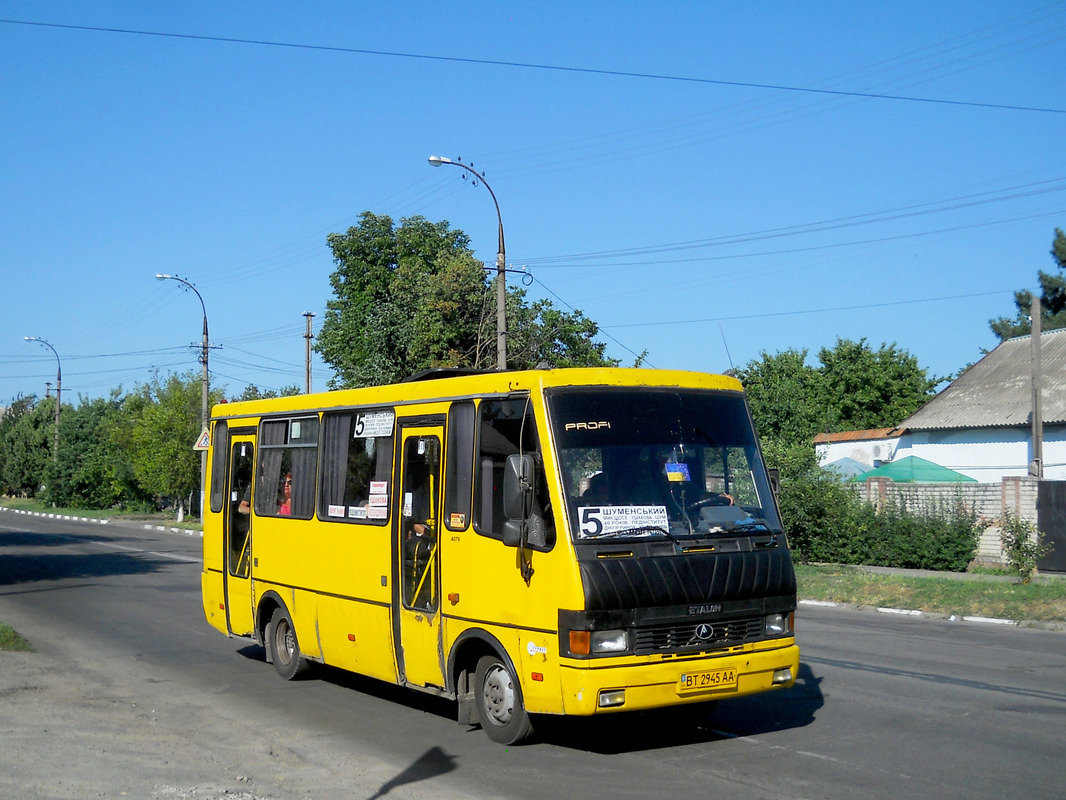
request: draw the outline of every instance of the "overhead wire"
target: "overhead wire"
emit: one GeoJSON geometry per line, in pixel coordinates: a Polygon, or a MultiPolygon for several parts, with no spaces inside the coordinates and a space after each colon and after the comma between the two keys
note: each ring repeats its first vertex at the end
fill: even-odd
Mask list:
{"type": "Polygon", "coordinates": [[[0,24],[22,25],[89,32],[154,37],[279,48],[340,53],[500,67],[682,83],[782,91],[820,95],[865,98],[903,102],[1055,114],[1066,114],[1066,109],[1003,103],[997,103],[838,90],[765,82],[741,81],[668,74],[494,59],[439,55],[270,40],[182,33],[101,26],[80,25],[0,18],[0,24]]]}

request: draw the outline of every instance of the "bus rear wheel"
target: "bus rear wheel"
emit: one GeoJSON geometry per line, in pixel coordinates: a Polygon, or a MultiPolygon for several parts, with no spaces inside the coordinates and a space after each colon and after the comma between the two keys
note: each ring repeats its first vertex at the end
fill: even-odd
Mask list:
{"type": "Polygon", "coordinates": [[[531,720],[524,707],[518,682],[511,669],[497,655],[483,656],[478,662],[475,673],[474,693],[477,716],[482,728],[493,741],[507,745],[516,744],[529,737],[533,729],[531,720]]]}
{"type": "Polygon", "coordinates": [[[295,631],[289,613],[282,606],[274,611],[271,619],[267,644],[270,649],[271,659],[278,674],[286,680],[292,680],[307,670],[309,665],[301,653],[295,631]]]}

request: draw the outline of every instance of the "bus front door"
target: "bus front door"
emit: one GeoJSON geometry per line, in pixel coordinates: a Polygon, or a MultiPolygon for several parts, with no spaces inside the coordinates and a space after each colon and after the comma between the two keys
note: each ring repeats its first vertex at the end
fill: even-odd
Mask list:
{"type": "Polygon", "coordinates": [[[254,628],[252,605],[251,576],[252,520],[251,497],[254,457],[254,437],[244,436],[234,436],[231,446],[225,515],[225,600],[228,630],[235,635],[251,635],[254,628]]]}
{"type": "Polygon", "coordinates": [[[397,522],[394,530],[399,566],[398,592],[396,592],[397,658],[403,683],[420,686],[443,687],[443,669],[441,661],[439,536],[440,532],[442,444],[443,426],[402,428],[400,445],[400,490],[397,497],[399,508],[394,517],[397,522]]]}

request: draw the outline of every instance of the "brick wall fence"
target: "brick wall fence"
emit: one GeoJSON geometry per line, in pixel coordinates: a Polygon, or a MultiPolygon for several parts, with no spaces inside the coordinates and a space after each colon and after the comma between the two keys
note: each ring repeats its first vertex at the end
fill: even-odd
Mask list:
{"type": "MultiPolygon", "coordinates": [[[[1029,477],[1005,477],[999,484],[983,483],[896,483],[887,478],[879,477],[855,484],[860,497],[880,507],[889,499],[904,501],[909,509],[935,511],[961,506],[967,510],[971,508],[984,520],[992,522],[1000,519],[1005,509],[1018,518],[1037,523],[1038,479],[1029,477]]],[[[981,536],[975,561],[988,564],[1001,565],[1006,564],[1000,540],[1000,527],[993,525],[985,529],[981,536]]]]}

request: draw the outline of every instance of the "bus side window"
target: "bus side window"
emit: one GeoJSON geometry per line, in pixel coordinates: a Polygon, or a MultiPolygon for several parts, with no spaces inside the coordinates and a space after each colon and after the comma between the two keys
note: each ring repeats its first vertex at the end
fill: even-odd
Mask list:
{"type": "Polygon", "coordinates": [[[475,422],[475,409],[472,401],[458,401],[451,406],[448,419],[447,450],[445,485],[445,507],[443,517],[446,527],[451,530],[463,530],[469,525],[472,503],[472,492],[475,422]]]}
{"type": "Polygon", "coordinates": [[[543,469],[543,459],[532,410],[525,398],[482,401],[479,408],[475,484],[475,530],[481,535],[502,540],[505,519],[503,511],[503,478],[507,457],[521,452],[533,456],[535,465],[535,493],[530,527],[536,534],[529,540],[534,549],[551,550],[555,541],[555,531],[548,488],[543,469]]]}
{"type": "Polygon", "coordinates": [[[222,510],[225,497],[225,491],[227,471],[227,455],[229,444],[227,421],[221,420],[215,423],[211,442],[212,454],[212,462],[210,508],[213,513],[218,513],[222,510]]]}
{"type": "Polygon", "coordinates": [[[322,470],[318,512],[319,518],[324,520],[384,524],[388,521],[389,487],[392,465],[394,413],[390,411],[349,411],[327,414],[323,418],[322,470]]]}
{"type": "Polygon", "coordinates": [[[281,516],[307,520],[313,516],[317,465],[318,417],[304,417],[292,419],[266,420],[261,424],[259,462],[255,495],[255,511],[258,516],[281,516]]]}

